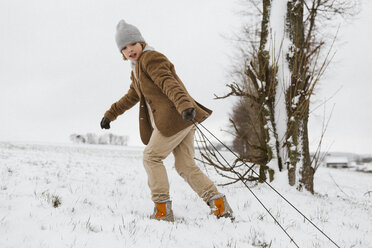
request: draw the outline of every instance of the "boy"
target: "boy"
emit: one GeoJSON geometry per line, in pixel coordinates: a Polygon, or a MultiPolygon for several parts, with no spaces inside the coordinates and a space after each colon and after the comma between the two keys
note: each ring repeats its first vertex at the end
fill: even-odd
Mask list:
{"type": "Polygon", "coordinates": [[[131,76],[132,82],[128,91],[120,100],[113,104],[109,110],[105,113],[100,124],[102,128],[109,129],[112,121],[139,102],[140,102],[140,110],[139,115],[141,140],[146,146],[143,157],[144,166],[148,176],[148,183],[155,206],[154,211],[150,218],[159,220],[174,221],[169,192],[169,184],[166,171],[162,161],[172,152],[174,154],[176,171],[184,178],[191,187],[210,207],[213,213],[218,217],[232,217],[232,211],[223,194],[219,193],[212,181],[205,175],[195,163],[194,158],[194,137],[195,127],[192,123],[201,123],[213,112],[196,102],[189,94],[176,73],[173,64],[163,55],[146,44],[140,32],[136,27],[122,20],[117,24],[116,43],[125,60],[130,60],[132,69],[131,76]]]}

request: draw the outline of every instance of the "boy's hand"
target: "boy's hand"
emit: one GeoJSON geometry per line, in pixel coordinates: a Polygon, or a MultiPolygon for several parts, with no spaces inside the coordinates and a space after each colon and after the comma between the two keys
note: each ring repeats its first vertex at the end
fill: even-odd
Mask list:
{"type": "Polygon", "coordinates": [[[195,117],[196,113],[194,108],[189,108],[187,109],[182,112],[182,116],[183,120],[188,121],[193,121],[195,117]]]}
{"type": "Polygon", "coordinates": [[[104,117],[103,117],[100,124],[102,130],[103,129],[110,129],[110,122],[111,122],[108,118],[104,117]]]}

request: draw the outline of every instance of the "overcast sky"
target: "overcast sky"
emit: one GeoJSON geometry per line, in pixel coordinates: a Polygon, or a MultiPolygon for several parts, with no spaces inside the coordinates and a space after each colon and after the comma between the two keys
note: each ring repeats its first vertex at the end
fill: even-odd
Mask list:
{"type": "MultiPolygon", "coordinates": [[[[238,31],[241,17],[236,13],[240,7],[233,0],[189,0],[185,1],[159,0],[155,1],[147,0],[136,1],[116,0],[103,1],[81,0],[77,1],[37,0],[30,1],[18,0],[1,0],[0,7],[0,141],[16,141],[69,142],[69,135],[73,133],[83,134],[90,132],[101,134],[108,132],[130,136],[129,145],[141,145],[138,129],[138,105],[133,108],[113,122],[109,131],[99,129],[99,123],[105,111],[128,90],[130,82],[129,78],[130,68],[128,62],[123,61],[114,41],[116,23],[121,19],[137,26],[148,43],[167,56],[175,65],[177,72],[194,98],[215,111],[205,123],[217,136],[229,139],[221,129],[227,129],[228,119],[233,100],[213,100],[214,95],[228,92],[224,84],[231,82],[228,76],[231,64],[230,58],[237,50],[224,36],[229,36],[238,31]]],[[[370,43],[372,32],[370,27],[372,4],[366,2],[358,18],[351,24],[342,26],[339,37],[342,41],[337,46],[337,55],[329,72],[318,87],[317,94],[313,101],[313,107],[338,92],[326,105],[327,113],[335,106],[330,124],[325,137],[325,148],[332,144],[330,150],[364,153],[372,153],[371,80],[372,76],[370,43]]],[[[311,148],[315,149],[321,130],[324,107],[312,113],[310,126],[311,148]]]]}

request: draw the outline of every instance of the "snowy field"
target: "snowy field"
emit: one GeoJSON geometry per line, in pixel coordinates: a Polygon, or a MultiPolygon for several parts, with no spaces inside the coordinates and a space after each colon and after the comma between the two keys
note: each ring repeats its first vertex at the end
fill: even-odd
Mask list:
{"type": "MultiPolygon", "coordinates": [[[[147,185],[145,171],[142,165],[142,148],[84,145],[38,145],[14,143],[0,143],[0,248],[84,247],[93,248],[153,247],[198,248],[260,247],[287,248],[296,247],[241,183],[218,189],[226,194],[236,216],[236,222],[225,219],[216,219],[209,214],[209,208],[188,186],[173,168],[173,156],[169,157],[165,162],[169,174],[175,219],[174,223],[157,222],[148,218],[153,210],[153,205],[147,185]]],[[[279,180],[273,185],[281,192],[310,219],[342,247],[372,248],[372,192],[372,175],[348,170],[321,168],[316,173],[315,196],[298,192],[279,180]]],[[[330,248],[335,246],[316,230],[265,185],[252,186],[252,189],[262,200],[301,248],[314,247],[330,248]]],[[[217,184],[223,181],[211,168],[206,172],[217,184]]]]}

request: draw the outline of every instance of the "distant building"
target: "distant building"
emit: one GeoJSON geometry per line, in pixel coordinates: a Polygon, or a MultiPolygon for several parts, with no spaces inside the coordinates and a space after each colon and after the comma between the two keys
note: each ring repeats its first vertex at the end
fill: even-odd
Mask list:
{"type": "Polygon", "coordinates": [[[326,167],[339,168],[348,168],[349,166],[349,159],[347,157],[335,156],[331,156],[329,155],[325,157],[324,164],[326,167]]]}

